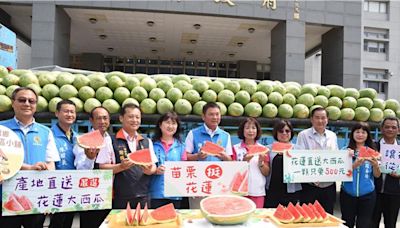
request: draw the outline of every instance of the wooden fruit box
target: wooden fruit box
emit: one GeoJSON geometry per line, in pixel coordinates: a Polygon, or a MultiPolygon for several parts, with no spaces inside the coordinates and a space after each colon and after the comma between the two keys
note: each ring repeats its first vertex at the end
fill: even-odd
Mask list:
{"type": "Polygon", "coordinates": [[[276,218],[272,215],[269,216],[269,219],[278,227],[286,228],[299,227],[338,227],[343,225],[344,221],[330,214],[328,214],[328,220],[324,221],[325,222],[313,223],[292,223],[288,224],[282,223],[276,218]]]}

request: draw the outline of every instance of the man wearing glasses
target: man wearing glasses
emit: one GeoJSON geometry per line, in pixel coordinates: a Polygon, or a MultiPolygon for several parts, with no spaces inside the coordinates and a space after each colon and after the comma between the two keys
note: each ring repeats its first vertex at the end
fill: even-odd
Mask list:
{"type": "MultiPolygon", "coordinates": [[[[60,160],[53,134],[49,128],[39,123],[35,122],[34,115],[36,108],[38,97],[32,88],[20,87],[12,93],[12,106],[15,114],[14,118],[0,122],[0,124],[11,129],[18,135],[22,142],[24,147],[24,161],[21,170],[36,170],[40,171],[45,170],[55,170],[55,162],[60,160]]],[[[42,213],[38,215],[26,215],[16,216],[0,217],[0,227],[43,227],[45,217],[42,213]]]]}

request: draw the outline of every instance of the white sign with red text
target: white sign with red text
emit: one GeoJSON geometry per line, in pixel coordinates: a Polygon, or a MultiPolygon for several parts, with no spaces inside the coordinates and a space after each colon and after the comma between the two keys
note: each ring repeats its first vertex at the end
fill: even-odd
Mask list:
{"type": "Polygon", "coordinates": [[[248,189],[248,162],[201,162],[194,161],[192,162],[185,161],[181,162],[165,162],[164,184],[165,196],[170,197],[205,196],[220,194],[238,194],[247,195],[248,189]]]}

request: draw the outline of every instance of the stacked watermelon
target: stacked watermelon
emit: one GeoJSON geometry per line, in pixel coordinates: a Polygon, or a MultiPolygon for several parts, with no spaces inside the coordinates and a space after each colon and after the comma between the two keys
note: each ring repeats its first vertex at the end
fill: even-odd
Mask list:
{"type": "Polygon", "coordinates": [[[0,112],[11,111],[11,102],[10,97],[14,89],[20,86],[27,86],[32,88],[40,95],[37,108],[38,112],[55,111],[56,104],[62,99],[69,99],[77,105],[79,112],[89,112],[95,107],[102,105],[112,113],[117,113],[123,104],[132,103],[139,105],[144,114],[161,114],[173,110],[182,115],[194,114],[201,115],[202,107],[208,102],[217,102],[221,109],[222,115],[262,117],[271,118],[308,118],[312,110],[317,107],[324,107],[328,110],[330,120],[381,121],[383,117],[400,115],[400,105],[398,101],[393,99],[384,100],[377,98],[377,92],[370,88],[358,90],[353,88],[346,88],[336,85],[321,86],[316,84],[309,84],[301,85],[296,82],[283,82],[266,80],[258,82],[251,79],[238,79],[216,78],[189,76],[184,74],[176,75],[160,74],[156,75],[136,74],[126,74],[118,71],[107,73],[98,72],[87,75],[53,71],[49,71],[12,70],[9,74],[5,67],[0,66],[0,112]]]}
{"type": "Polygon", "coordinates": [[[295,205],[291,203],[286,207],[279,205],[272,216],[281,223],[289,224],[292,223],[323,223],[329,219],[329,215],[325,211],[318,201],[315,201],[314,204],[309,203],[308,205],[304,203],[301,205],[298,203],[295,205]]]}

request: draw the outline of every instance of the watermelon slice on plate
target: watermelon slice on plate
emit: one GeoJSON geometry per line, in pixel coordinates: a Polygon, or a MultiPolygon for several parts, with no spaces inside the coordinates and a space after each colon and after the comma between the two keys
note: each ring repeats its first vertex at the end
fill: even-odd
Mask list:
{"type": "Polygon", "coordinates": [[[141,207],[140,203],[138,203],[133,216],[133,225],[136,226],[140,224],[141,214],[141,207]]]}
{"type": "Polygon", "coordinates": [[[317,219],[316,218],[316,222],[323,222],[324,220],[322,216],[320,214],[316,209],[313,204],[309,203],[308,206],[314,213],[315,214],[317,219]]]}
{"type": "Polygon", "coordinates": [[[260,145],[249,145],[248,148],[247,154],[252,155],[264,154],[268,153],[269,149],[267,147],[260,145]]]}
{"type": "Polygon", "coordinates": [[[303,217],[302,215],[292,203],[290,202],[287,207],[287,211],[288,209],[291,214],[292,214],[294,218],[293,222],[295,223],[299,223],[303,221],[303,217]]]}
{"type": "Polygon", "coordinates": [[[380,153],[374,150],[373,149],[366,146],[364,147],[362,147],[359,152],[358,157],[363,158],[378,158],[380,157],[380,153]]]}
{"type": "Polygon", "coordinates": [[[139,165],[149,165],[153,164],[153,162],[151,158],[151,154],[149,149],[141,149],[143,150],[138,150],[134,152],[130,153],[129,152],[128,158],[136,164],[139,165]]]}
{"type": "Polygon", "coordinates": [[[146,202],[143,213],[141,214],[140,221],[140,225],[148,225],[152,222],[151,221],[148,209],[147,203],[146,202]]]}
{"type": "Polygon", "coordinates": [[[309,223],[313,223],[317,221],[318,218],[317,217],[312,209],[307,206],[308,205],[304,203],[302,206],[303,211],[307,214],[309,218],[310,218],[309,223]]]}
{"type": "Polygon", "coordinates": [[[282,223],[288,224],[293,222],[295,218],[294,217],[290,212],[289,210],[288,210],[283,206],[279,204],[274,213],[273,216],[277,219],[282,223]]]}
{"type": "Polygon", "coordinates": [[[277,153],[282,153],[292,150],[293,146],[293,145],[289,143],[275,142],[272,145],[272,151],[276,152],[277,153]]]}
{"type": "Polygon", "coordinates": [[[165,223],[176,222],[177,220],[177,214],[175,210],[174,206],[171,202],[170,204],[165,205],[156,209],[151,212],[150,211],[150,216],[154,223],[165,223]]]}
{"type": "Polygon", "coordinates": [[[298,202],[295,206],[298,212],[303,216],[303,221],[301,222],[308,222],[310,221],[310,217],[308,215],[303,209],[298,202]]]}
{"type": "Polygon", "coordinates": [[[134,220],[134,216],[131,209],[129,201],[127,204],[126,213],[126,224],[129,225],[135,225],[133,224],[134,220]]]}
{"type": "Polygon", "coordinates": [[[211,155],[213,156],[225,151],[226,150],[222,147],[216,144],[209,141],[206,141],[204,145],[201,147],[200,151],[209,155],[211,155]]]}
{"type": "Polygon", "coordinates": [[[102,134],[101,134],[99,130],[95,130],[82,135],[81,135],[77,137],[77,142],[79,146],[86,149],[93,148],[100,148],[104,146],[104,138],[102,134]]]}
{"type": "Polygon", "coordinates": [[[322,216],[323,221],[326,221],[328,219],[328,215],[325,210],[320,204],[317,200],[316,200],[313,205],[315,210],[322,216]]]}

